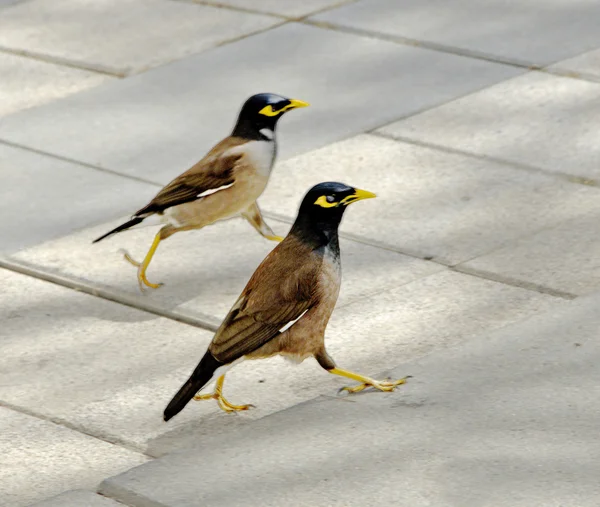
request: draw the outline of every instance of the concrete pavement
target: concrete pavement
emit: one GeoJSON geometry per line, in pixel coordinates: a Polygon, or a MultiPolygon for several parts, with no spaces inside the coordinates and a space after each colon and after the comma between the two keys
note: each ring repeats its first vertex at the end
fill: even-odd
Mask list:
{"type": "Polygon", "coordinates": [[[156,506],[271,504],[317,505],[596,506],[595,388],[598,374],[593,334],[597,324],[599,202],[597,111],[600,69],[596,4],[579,0],[507,2],[396,2],[385,0],[224,2],[169,0],[113,2],[0,0],[0,72],[10,77],[0,82],[0,171],[3,175],[0,235],[0,424],[4,428],[0,461],[0,504],[13,507],[29,505],[156,506]],[[260,204],[274,230],[285,234],[304,192],[315,182],[336,179],[376,192],[380,198],[351,207],[342,225],[343,289],[328,331],[328,347],[340,365],[372,375],[385,370],[416,377],[394,395],[368,394],[342,400],[334,395],[344,382],[323,372],[312,360],[295,367],[278,359],[240,365],[230,373],[225,389],[233,402],[254,402],[256,410],[232,416],[220,413],[213,402],[194,403],[169,424],[162,423],[161,410],[202,354],[216,327],[261,259],[274,247],[240,219],[177,236],[162,244],[147,276],[167,284],[158,291],[139,295],[133,269],[121,260],[120,247],[142,256],[155,231],[143,228],[92,246],[90,241],[146,202],[166,182],[193,163],[230,128],[243,98],[267,89],[310,101],[313,106],[290,115],[280,125],[281,157],[260,204]]]}

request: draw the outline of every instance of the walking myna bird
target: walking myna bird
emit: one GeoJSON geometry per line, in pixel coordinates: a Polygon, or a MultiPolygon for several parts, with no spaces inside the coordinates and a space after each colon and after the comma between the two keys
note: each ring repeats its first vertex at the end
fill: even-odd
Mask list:
{"type": "Polygon", "coordinates": [[[248,409],[251,405],[233,405],[224,398],[222,390],[226,371],[241,360],[265,358],[280,354],[298,363],[312,355],[326,371],[361,382],[358,386],[342,388],[352,393],[360,391],[370,386],[382,391],[392,391],[396,386],[405,383],[405,378],[390,382],[377,380],[338,368],[325,349],[324,333],[338,297],[341,279],[341,273],[338,228],[347,205],[362,199],[376,197],[373,193],[353,188],[341,183],[328,182],[316,185],[304,196],[297,218],[288,235],[261,263],[217,331],[205,354],[191,376],[164,410],[165,422],[179,413],[191,399],[216,399],[221,409],[228,412],[248,409]],[[216,387],[213,393],[197,395],[198,391],[215,378],[216,387]]]}
{"type": "Polygon", "coordinates": [[[256,201],[265,189],[277,152],[275,133],[277,123],[283,114],[289,110],[309,106],[306,102],[269,93],[262,93],[250,97],[244,104],[231,135],[213,147],[203,159],[165,186],[147,205],[136,212],[129,221],[96,239],[94,243],[139,224],[153,215],[164,225],[156,235],[149,251],[141,263],[134,261],[126,252],[124,257],[138,268],[138,281],[142,292],[145,287],[158,288],[161,284],[149,283],[146,272],[159,243],[178,231],[198,229],[217,221],[238,216],[244,217],[261,235],[270,240],[282,241],[264,221],[256,201]]]}

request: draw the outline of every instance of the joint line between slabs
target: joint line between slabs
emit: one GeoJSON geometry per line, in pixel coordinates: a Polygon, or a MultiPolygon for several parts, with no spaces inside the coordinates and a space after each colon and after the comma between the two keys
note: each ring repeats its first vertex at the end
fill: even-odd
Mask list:
{"type": "Polygon", "coordinates": [[[357,2],[359,0],[341,0],[335,3],[300,16],[290,16],[283,14],[274,12],[267,10],[263,10],[245,7],[241,7],[238,5],[233,5],[217,1],[218,0],[170,0],[172,1],[202,5],[249,14],[266,15],[278,18],[282,20],[293,22],[300,22],[311,16],[315,15],[344,6],[344,5],[357,2]]]}
{"type": "Polygon", "coordinates": [[[148,453],[142,448],[120,439],[113,439],[96,435],[61,418],[45,415],[24,407],[21,407],[5,401],[0,400],[0,407],[31,417],[48,422],[57,426],[63,427],[75,432],[105,443],[126,449],[149,458],[154,459],[156,458],[148,453]]]}
{"type": "Polygon", "coordinates": [[[69,59],[26,50],[9,48],[11,47],[0,46],[0,52],[30,59],[53,65],[61,66],[108,76],[121,79],[127,77],[128,71],[121,69],[115,69],[95,64],[90,64],[83,62],[69,59]]]}
{"type": "Polygon", "coordinates": [[[151,302],[143,300],[143,296],[124,293],[105,287],[96,286],[92,283],[52,272],[24,262],[6,258],[0,256],[0,267],[18,273],[96,297],[126,306],[131,308],[198,328],[214,332],[218,327],[220,323],[208,315],[196,317],[175,311],[166,310],[151,302]]]}
{"type": "Polygon", "coordinates": [[[72,164],[99,171],[111,175],[125,178],[134,181],[147,184],[158,187],[162,187],[163,185],[154,181],[120,172],[85,162],[35,148],[23,145],[2,139],[0,139],[0,144],[27,151],[52,158],[72,164]]]}
{"type": "Polygon", "coordinates": [[[416,139],[409,138],[401,135],[390,134],[378,130],[386,126],[382,126],[367,132],[367,134],[387,139],[389,140],[402,142],[413,145],[436,150],[455,155],[459,155],[479,160],[510,166],[516,169],[547,176],[553,176],[567,181],[574,184],[596,187],[600,187],[600,180],[568,173],[556,171],[552,171],[539,167],[487,155],[475,153],[463,150],[416,139]]]}
{"type": "MultiPolygon", "coordinates": [[[[339,236],[345,239],[377,248],[389,251],[426,262],[430,262],[444,267],[448,269],[465,275],[487,280],[505,285],[535,292],[542,293],[569,300],[576,299],[578,295],[529,282],[524,282],[497,274],[474,270],[462,267],[458,264],[453,264],[434,257],[409,251],[396,247],[358,236],[351,233],[340,232],[339,236]]],[[[293,223],[293,220],[288,217],[275,213],[263,211],[264,216],[287,223],[293,223]]],[[[425,277],[434,275],[435,273],[425,276],[425,277]]]]}
{"type": "Polygon", "coordinates": [[[415,39],[347,26],[327,21],[313,20],[304,18],[296,21],[324,29],[355,35],[362,36],[412,47],[418,47],[443,53],[485,61],[492,63],[509,66],[531,71],[536,71],[560,77],[598,83],[600,81],[600,77],[558,68],[550,70],[549,66],[555,64],[541,65],[533,63],[472,50],[450,46],[430,41],[415,39]]]}
{"type": "Polygon", "coordinates": [[[552,288],[531,282],[523,281],[508,277],[501,274],[478,270],[464,266],[456,265],[449,268],[456,272],[510,286],[519,288],[533,292],[537,292],[566,300],[573,300],[579,297],[578,295],[557,289],[552,288]]]}

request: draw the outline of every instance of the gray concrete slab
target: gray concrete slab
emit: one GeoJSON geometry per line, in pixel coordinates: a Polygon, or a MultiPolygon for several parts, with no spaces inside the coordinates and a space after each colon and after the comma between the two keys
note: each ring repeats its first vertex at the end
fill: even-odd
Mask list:
{"type": "Polygon", "coordinates": [[[292,217],[303,196],[299,189],[306,189],[325,178],[342,181],[375,192],[379,198],[354,205],[349,209],[342,227],[346,232],[424,257],[430,256],[443,263],[454,264],[479,256],[561,222],[600,208],[600,189],[567,182],[554,176],[516,169],[508,165],[368,135],[361,135],[283,162],[278,167],[261,202],[265,210],[292,217]]]}
{"type": "Polygon", "coordinates": [[[600,80],[600,49],[596,49],[557,63],[549,67],[549,69],[567,72],[578,78],[600,80]]]}
{"type": "Polygon", "coordinates": [[[20,507],[73,488],[95,488],[99,482],[108,476],[124,471],[147,461],[146,456],[85,435],[49,421],[20,413],[2,406],[0,410],[0,442],[2,449],[0,456],[0,504],[4,507],[20,507]]]}
{"type": "Polygon", "coordinates": [[[216,3],[236,8],[257,10],[256,11],[283,16],[289,18],[296,18],[301,17],[326,9],[332,8],[354,0],[304,0],[301,2],[294,0],[255,0],[250,3],[246,0],[220,0],[216,3]]]}
{"type": "Polygon", "coordinates": [[[363,0],[318,15],[313,19],[371,31],[459,48],[467,52],[482,53],[504,59],[539,65],[545,65],[600,46],[600,37],[595,20],[600,16],[600,5],[586,0],[558,0],[551,2],[535,0],[492,0],[484,2],[473,0],[459,0],[450,2],[443,0],[407,0],[399,4],[394,0],[363,0]]]}
{"type": "Polygon", "coordinates": [[[11,218],[0,223],[0,253],[13,252],[49,239],[58,237],[95,223],[102,217],[123,213],[143,204],[146,197],[157,191],[154,186],[119,176],[0,143],[0,171],[4,190],[0,202],[0,215],[11,218]]]}
{"type": "Polygon", "coordinates": [[[30,507],[123,507],[124,504],[115,501],[103,496],[84,490],[73,490],[31,505],[30,507]]]}
{"type": "MultiPolygon", "coordinates": [[[[218,322],[222,320],[256,268],[276,244],[260,237],[250,225],[240,218],[216,224],[201,231],[177,234],[161,245],[148,271],[149,279],[164,282],[165,286],[146,294],[146,298],[170,310],[176,309],[190,315],[208,314],[218,322]]],[[[34,265],[45,271],[57,272],[68,277],[87,280],[96,284],[115,288],[126,294],[139,294],[135,268],[123,260],[120,249],[125,248],[137,258],[143,258],[157,230],[153,228],[141,229],[92,245],[91,240],[119,224],[113,222],[19,252],[14,258],[34,265]]],[[[341,245],[343,258],[343,284],[339,301],[341,306],[382,291],[405,284],[441,270],[442,266],[352,241],[343,240],[341,245]]],[[[281,222],[269,220],[276,232],[285,235],[290,225],[281,222]]],[[[347,221],[353,221],[350,212],[347,221]]]]}
{"type": "MultiPolygon", "coordinates": [[[[199,434],[217,434],[323,394],[335,394],[344,381],[327,374],[311,359],[296,367],[279,358],[242,363],[228,374],[225,390],[231,401],[253,403],[257,408],[242,414],[225,414],[212,402],[193,403],[169,424],[162,422],[162,410],[200,359],[212,337],[211,333],[21,275],[3,271],[0,306],[6,316],[0,334],[0,402],[62,421],[89,434],[155,455],[161,455],[193,442],[199,434]]],[[[481,331],[497,328],[556,305],[556,298],[460,274],[448,272],[436,274],[339,308],[334,314],[329,327],[327,341],[331,353],[341,365],[372,374],[436,349],[458,343],[481,331]]]]}
{"type": "Polygon", "coordinates": [[[56,0],[50,3],[40,0],[30,0],[5,9],[0,20],[0,46],[80,63],[85,67],[96,67],[122,74],[142,71],[210,48],[232,39],[265,29],[280,22],[277,18],[184,2],[174,2],[167,0],[109,0],[93,4],[83,0],[56,0]]]}
{"type": "Polygon", "coordinates": [[[286,25],[133,77],[96,88],[6,119],[0,125],[0,138],[63,156],[165,183],[196,162],[215,143],[229,132],[244,100],[252,93],[272,91],[309,101],[313,107],[290,113],[280,124],[281,157],[285,158],[376,127],[518,74],[522,70],[467,58],[291,23],[286,25]]]}
{"type": "Polygon", "coordinates": [[[600,84],[586,81],[532,72],[525,75],[509,80],[442,106],[385,127],[381,131],[390,135],[417,140],[481,155],[494,157],[543,169],[589,178],[600,178],[600,135],[596,127],[600,106],[600,84]]]}
{"type": "Polygon", "coordinates": [[[596,297],[565,303],[562,308],[472,340],[463,345],[410,362],[389,373],[393,377],[410,373],[415,377],[394,393],[365,393],[346,400],[324,398],[275,414],[236,432],[216,437],[199,437],[188,451],[172,454],[103,482],[100,491],[137,507],[173,507],[257,505],[264,506],[297,505],[362,506],[409,505],[413,507],[554,507],[565,506],[594,507],[598,504],[600,450],[597,425],[600,352],[597,335],[600,318],[597,310],[600,298],[596,297]]]}
{"type": "Polygon", "coordinates": [[[45,62],[21,56],[4,53],[0,53],[0,73],[3,77],[0,83],[0,117],[51,101],[98,85],[112,79],[109,76],[45,62]]]}
{"type": "Polygon", "coordinates": [[[596,212],[568,221],[558,226],[521,239],[514,244],[461,264],[460,269],[499,276],[518,281],[537,284],[577,295],[582,295],[596,291],[600,283],[600,213],[596,212]]]}

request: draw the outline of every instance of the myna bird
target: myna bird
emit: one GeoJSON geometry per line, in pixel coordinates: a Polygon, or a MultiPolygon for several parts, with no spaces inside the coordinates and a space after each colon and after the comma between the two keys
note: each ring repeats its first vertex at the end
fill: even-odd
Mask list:
{"type": "Polygon", "coordinates": [[[191,399],[216,399],[221,409],[228,412],[248,409],[251,405],[234,405],[225,399],[222,391],[225,373],[235,364],[245,359],[267,358],[279,354],[298,363],[311,356],[328,372],[360,382],[358,386],[342,388],[352,393],[360,391],[370,386],[382,391],[392,391],[396,386],[405,383],[405,378],[390,382],[377,380],[338,368],[325,349],[324,333],[338,297],[341,279],[341,272],[338,228],[347,205],[362,199],[373,198],[375,194],[335,182],[317,184],[304,197],[295,222],[286,238],[264,259],[223,321],[196,369],[165,409],[164,418],[166,422],[181,411],[191,399]],[[212,394],[196,395],[204,386],[216,378],[216,388],[212,394]]]}
{"type": "Polygon", "coordinates": [[[213,147],[203,159],[165,186],[147,205],[136,212],[129,221],[96,239],[95,243],[109,236],[131,228],[152,216],[164,225],[156,235],[147,255],[141,263],[134,261],[126,252],[124,257],[138,268],[138,280],[141,290],[146,286],[157,289],[161,284],[149,283],[146,272],[159,243],[179,231],[198,229],[217,221],[239,216],[243,217],[265,238],[276,241],[282,241],[264,221],[256,201],[265,189],[276,157],[277,147],[275,132],[278,120],[289,110],[309,106],[306,102],[269,93],[262,93],[250,97],[244,104],[231,135],[213,147]]]}

